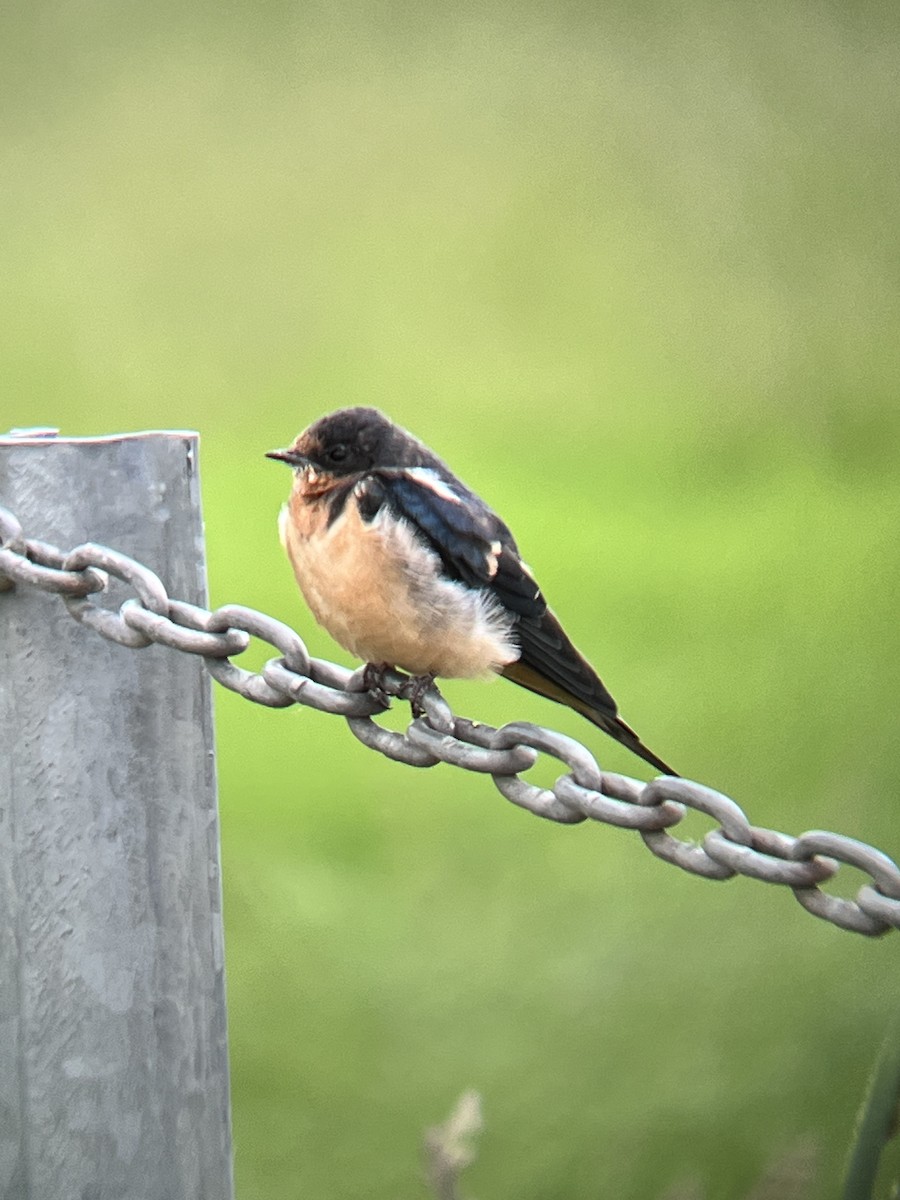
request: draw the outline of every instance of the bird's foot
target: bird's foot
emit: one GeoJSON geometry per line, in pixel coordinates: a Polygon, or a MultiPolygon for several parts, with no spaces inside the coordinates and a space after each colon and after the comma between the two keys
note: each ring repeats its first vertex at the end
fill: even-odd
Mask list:
{"type": "Polygon", "coordinates": [[[367,663],[363,670],[363,685],[366,690],[371,692],[386,708],[390,707],[391,695],[387,689],[386,674],[392,669],[391,664],[384,662],[379,663],[367,663]]]}
{"type": "Polygon", "coordinates": [[[411,677],[408,687],[408,696],[413,716],[419,718],[425,716],[424,696],[434,683],[435,673],[430,673],[411,677]]]}

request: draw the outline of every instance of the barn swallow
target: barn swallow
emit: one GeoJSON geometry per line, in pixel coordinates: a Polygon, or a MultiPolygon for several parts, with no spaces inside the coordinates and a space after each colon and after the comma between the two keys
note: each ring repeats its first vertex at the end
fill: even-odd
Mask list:
{"type": "Polygon", "coordinates": [[[294,481],[289,501],[282,509],[278,530],[299,586],[315,618],[342,647],[371,666],[373,680],[387,667],[397,667],[413,675],[423,690],[437,677],[476,678],[495,672],[536,693],[572,708],[661,772],[676,775],[618,715],[616,703],[593,668],[569,640],[521,556],[508,526],[420,441],[373,408],[353,407],[331,413],[312,424],[287,448],[266,455],[294,468],[294,481]]]}

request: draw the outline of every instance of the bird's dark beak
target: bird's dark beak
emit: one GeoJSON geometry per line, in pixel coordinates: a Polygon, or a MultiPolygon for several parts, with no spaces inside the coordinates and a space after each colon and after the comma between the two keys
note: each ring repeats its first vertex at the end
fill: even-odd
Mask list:
{"type": "Polygon", "coordinates": [[[293,468],[302,468],[309,465],[310,460],[306,457],[290,449],[278,449],[266,453],[265,457],[275,460],[283,462],[289,465],[293,468]]]}

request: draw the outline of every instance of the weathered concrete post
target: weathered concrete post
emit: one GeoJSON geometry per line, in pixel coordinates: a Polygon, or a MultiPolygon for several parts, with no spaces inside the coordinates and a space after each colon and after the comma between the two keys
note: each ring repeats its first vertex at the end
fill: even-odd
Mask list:
{"type": "MultiPolygon", "coordinates": [[[[59,598],[20,585],[0,594],[0,1196],[5,1200],[231,1200],[232,1183],[217,811],[210,687],[201,660],[154,645],[137,651],[110,643],[70,618],[59,598]]],[[[204,605],[206,589],[195,433],[147,433],[90,439],[0,437],[0,503],[14,512],[27,535],[68,549],[84,541],[104,542],[153,568],[173,596],[204,605]]],[[[99,603],[117,608],[129,591],[113,579],[99,603]]]]}

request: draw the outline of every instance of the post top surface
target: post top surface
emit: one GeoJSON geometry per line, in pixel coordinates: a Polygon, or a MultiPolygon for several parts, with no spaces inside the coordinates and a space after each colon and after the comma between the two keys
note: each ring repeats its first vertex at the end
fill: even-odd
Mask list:
{"type": "Polygon", "coordinates": [[[17,428],[0,434],[0,445],[39,445],[44,446],[56,443],[77,443],[88,444],[132,441],[152,438],[195,439],[199,437],[198,432],[193,430],[149,430],[91,436],[70,436],[60,435],[58,429],[39,426],[31,428],[17,428]]]}

